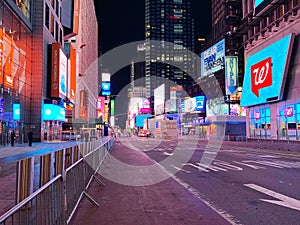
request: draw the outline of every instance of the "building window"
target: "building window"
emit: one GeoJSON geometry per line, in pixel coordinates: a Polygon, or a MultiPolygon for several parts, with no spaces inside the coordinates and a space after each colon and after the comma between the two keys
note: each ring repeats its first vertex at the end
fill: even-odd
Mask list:
{"type": "Polygon", "coordinates": [[[50,25],[49,16],[50,18],[49,7],[47,3],[46,5],[46,9],[45,12],[46,10],[45,15],[45,25],[48,29],[49,31],[50,25]]]}

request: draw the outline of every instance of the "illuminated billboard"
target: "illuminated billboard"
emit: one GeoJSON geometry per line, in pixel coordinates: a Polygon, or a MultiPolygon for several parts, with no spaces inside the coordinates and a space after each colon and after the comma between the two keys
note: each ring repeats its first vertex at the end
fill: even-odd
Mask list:
{"type": "Polygon", "coordinates": [[[206,108],[206,105],[205,96],[195,96],[197,97],[185,99],[182,103],[182,112],[186,113],[191,112],[205,112],[206,108]]]}
{"type": "Polygon", "coordinates": [[[282,97],[285,84],[288,67],[292,49],[294,37],[294,34],[290,34],[283,38],[270,45],[262,50],[246,58],[246,63],[244,79],[243,90],[241,102],[241,106],[249,106],[261,104],[268,102],[282,100],[282,97]]]}
{"type": "Polygon", "coordinates": [[[111,86],[111,84],[107,82],[103,82],[102,85],[102,95],[107,96],[111,95],[111,90],[110,92],[111,86]]]}
{"type": "Polygon", "coordinates": [[[217,43],[201,53],[201,77],[206,76],[213,73],[218,71],[221,70],[224,65],[225,49],[225,39],[223,39],[217,43]]]}
{"type": "Polygon", "coordinates": [[[20,104],[13,104],[13,120],[18,120],[19,122],[20,118],[20,104]]]}
{"type": "Polygon", "coordinates": [[[230,95],[235,94],[237,93],[238,83],[238,57],[236,56],[226,56],[225,59],[225,71],[226,95],[230,95]]]}
{"type": "Polygon", "coordinates": [[[56,98],[60,97],[63,98],[66,96],[67,74],[67,58],[66,56],[60,48],[60,43],[53,43],[52,46],[52,63],[51,84],[51,97],[56,98]]]}
{"type": "Polygon", "coordinates": [[[218,97],[211,99],[207,100],[206,105],[206,113],[207,117],[214,116],[228,115],[229,113],[229,106],[226,102],[225,104],[224,96],[220,96],[222,97],[218,97]]]}
{"type": "Polygon", "coordinates": [[[143,127],[144,125],[144,120],[148,119],[149,118],[153,116],[151,115],[137,115],[135,118],[135,126],[138,127],[143,127]]]}
{"type": "Polygon", "coordinates": [[[97,118],[102,118],[104,117],[105,103],[105,97],[98,97],[97,102],[97,118]]]}
{"type": "Polygon", "coordinates": [[[50,120],[65,121],[65,117],[66,113],[65,109],[57,105],[49,104],[44,104],[43,115],[43,120],[50,120]]]}
{"type": "Polygon", "coordinates": [[[102,73],[102,82],[110,82],[111,81],[110,76],[111,78],[111,74],[109,73],[102,73]]]}
{"type": "Polygon", "coordinates": [[[163,84],[161,85],[155,89],[154,90],[154,111],[156,115],[163,114],[165,109],[164,110],[165,104],[165,84],[163,84]]]}

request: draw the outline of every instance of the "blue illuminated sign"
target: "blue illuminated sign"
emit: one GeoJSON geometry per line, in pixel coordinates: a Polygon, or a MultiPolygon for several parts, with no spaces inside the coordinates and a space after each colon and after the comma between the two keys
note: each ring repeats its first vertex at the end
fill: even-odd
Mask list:
{"type": "Polygon", "coordinates": [[[20,120],[20,104],[13,104],[13,120],[20,120]]]}
{"type": "Polygon", "coordinates": [[[255,8],[261,4],[264,0],[255,0],[254,7],[255,8]]]}
{"type": "Polygon", "coordinates": [[[195,100],[195,111],[205,111],[206,107],[205,96],[198,96],[194,98],[195,100]]]}
{"type": "Polygon", "coordinates": [[[110,92],[111,86],[111,84],[107,82],[103,82],[102,85],[102,92],[101,92],[103,96],[107,96],[111,95],[111,90],[110,92]]]}
{"type": "Polygon", "coordinates": [[[294,35],[290,34],[269,46],[258,52],[246,58],[246,63],[244,80],[242,96],[241,102],[241,106],[247,106],[256,105],[272,101],[282,100],[283,91],[285,84],[286,76],[292,48],[293,45],[294,35]]]}
{"type": "Polygon", "coordinates": [[[136,123],[136,127],[143,127],[144,125],[144,120],[150,117],[152,117],[152,115],[138,115],[135,117],[136,123]]]}
{"type": "Polygon", "coordinates": [[[225,39],[224,39],[219,42],[201,53],[201,76],[205,76],[213,73],[219,70],[221,70],[224,65],[225,49],[225,39]]]}
{"type": "Polygon", "coordinates": [[[236,94],[238,85],[238,57],[236,56],[226,56],[225,59],[225,72],[226,90],[226,95],[229,95],[236,94]]]}
{"type": "Polygon", "coordinates": [[[65,109],[56,105],[50,104],[44,104],[43,115],[43,120],[50,120],[65,121],[65,116],[66,112],[65,109]]]}

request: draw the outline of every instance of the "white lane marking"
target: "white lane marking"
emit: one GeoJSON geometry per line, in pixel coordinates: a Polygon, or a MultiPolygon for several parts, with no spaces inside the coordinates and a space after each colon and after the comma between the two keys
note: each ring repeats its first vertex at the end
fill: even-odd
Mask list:
{"type": "Polygon", "coordinates": [[[213,165],[208,165],[201,163],[196,163],[197,165],[205,169],[207,169],[217,172],[221,170],[222,171],[229,171],[226,169],[224,169],[220,167],[213,165]]]}
{"type": "MultiPolygon", "coordinates": [[[[203,202],[215,212],[231,224],[234,225],[239,225],[241,224],[240,221],[236,220],[233,216],[224,210],[223,210],[219,207],[215,206],[214,204],[203,198],[199,192],[194,188],[193,188],[188,184],[184,182],[184,181],[167,171],[165,167],[158,163],[154,160],[152,159],[144,153],[145,156],[150,160],[159,166],[167,173],[176,181],[182,186],[185,188],[192,194],[201,201],[203,202]]],[[[190,165],[196,167],[196,166],[191,163],[188,163],[184,165],[190,165]]]]}
{"type": "Polygon", "coordinates": [[[186,170],[182,168],[180,168],[174,165],[171,165],[172,167],[178,170],[178,172],[181,171],[187,173],[191,173],[191,171],[186,170]]]}
{"type": "Polygon", "coordinates": [[[243,168],[233,165],[228,162],[223,161],[219,160],[215,160],[217,161],[212,163],[215,165],[217,165],[225,168],[231,170],[243,171],[243,168]]]}
{"type": "Polygon", "coordinates": [[[244,184],[244,186],[246,186],[257,191],[265,194],[280,200],[281,201],[275,200],[259,199],[262,201],[275,204],[282,206],[300,211],[300,200],[292,198],[282,194],[276,192],[265,188],[254,184],[244,184]]]}
{"type": "Polygon", "coordinates": [[[199,166],[195,165],[192,163],[187,163],[183,165],[186,166],[190,166],[195,168],[204,172],[208,172],[210,171],[206,169],[199,166]]]}
{"type": "Polygon", "coordinates": [[[284,167],[274,164],[276,163],[273,163],[269,161],[256,161],[250,160],[246,160],[242,162],[250,163],[254,163],[263,165],[268,166],[274,167],[277,168],[281,168],[281,169],[284,167]]]}
{"type": "Polygon", "coordinates": [[[251,164],[241,162],[233,161],[234,163],[242,165],[249,167],[253,169],[265,169],[265,167],[251,165],[251,164]]]}

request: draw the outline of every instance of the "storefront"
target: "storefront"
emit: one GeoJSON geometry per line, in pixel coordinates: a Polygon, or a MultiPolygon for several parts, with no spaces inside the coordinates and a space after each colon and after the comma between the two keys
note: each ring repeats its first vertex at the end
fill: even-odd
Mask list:
{"type": "Polygon", "coordinates": [[[246,58],[246,66],[242,100],[241,105],[248,106],[247,111],[247,136],[251,138],[276,139],[280,139],[299,140],[300,118],[300,106],[299,85],[300,81],[299,74],[300,65],[299,44],[299,36],[286,31],[271,42],[266,43],[246,58]],[[277,49],[281,49],[280,53],[277,49]]]}
{"type": "Polygon", "coordinates": [[[42,133],[45,141],[46,140],[52,141],[55,140],[61,140],[62,124],[65,120],[65,109],[57,105],[51,104],[44,104],[43,107],[43,116],[42,133]]]}
{"type": "MultiPolygon", "coordinates": [[[[0,4],[0,67],[0,144],[2,145],[10,143],[10,135],[13,130],[16,135],[15,139],[17,143],[23,143],[24,139],[24,124],[28,123],[29,117],[24,116],[30,114],[30,106],[31,76],[31,53],[32,51],[31,32],[22,20],[17,15],[5,1],[1,1],[0,4]]],[[[19,13],[23,18],[23,13],[29,20],[30,16],[30,8],[26,3],[19,13]]],[[[27,0],[28,4],[31,2],[27,0]]]]}

